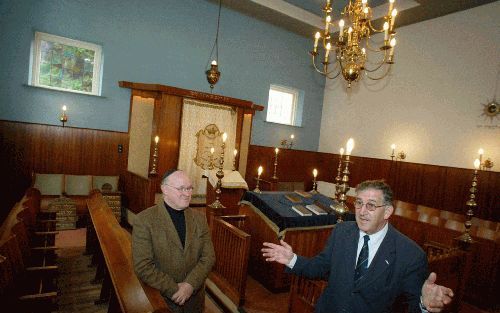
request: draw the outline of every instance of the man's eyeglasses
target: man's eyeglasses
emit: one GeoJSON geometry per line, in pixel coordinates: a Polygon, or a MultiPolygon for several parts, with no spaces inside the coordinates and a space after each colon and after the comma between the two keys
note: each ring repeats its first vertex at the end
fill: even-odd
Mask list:
{"type": "Polygon", "coordinates": [[[354,204],[355,209],[361,209],[364,204],[367,210],[372,212],[376,210],[376,208],[386,206],[386,204],[378,205],[375,204],[370,202],[366,203],[364,203],[360,200],[356,200],[355,199],[354,204]]]}
{"type": "Polygon", "coordinates": [[[170,187],[180,192],[185,193],[189,193],[193,192],[193,188],[194,189],[192,186],[188,187],[177,187],[167,184],[163,184],[170,187]]]}

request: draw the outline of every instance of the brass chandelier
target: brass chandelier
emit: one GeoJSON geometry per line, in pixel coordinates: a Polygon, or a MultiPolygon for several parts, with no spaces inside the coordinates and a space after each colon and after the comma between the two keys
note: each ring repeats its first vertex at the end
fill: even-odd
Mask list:
{"type": "Polygon", "coordinates": [[[378,29],[372,24],[372,10],[368,5],[367,0],[351,0],[341,13],[341,18],[338,22],[339,31],[337,36],[330,32],[330,28],[333,24],[331,15],[332,11],[331,1],[327,0],[324,8],[325,16],[325,31],[315,33],[313,49],[310,53],[314,68],[320,73],[330,79],[337,78],[341,73],[350,88],[353,82],[359,81],[363,73],[370,79],[379,80],[385,77],[389,72],[391,66],[394,62],[394,48],[396,44],[394,25],[397,11],[394,7],[395,0],[389,0],[389,6],[388,13],[383,18],[382,28],[378,29]],[[384,33],[384,40],[378,43],[372,41],[371,35],[376,33],[384,33]],[[319,58],[318,45],[320,38],[324,52],[323,61],[317,64],[319,58]],[[377,60],[373,59],[372,55],[378,55],[377,60]],[[329,66],[334,62],[335,66],[329,66]],[[367,58],[369,53],[371,59],[367,58]]]}

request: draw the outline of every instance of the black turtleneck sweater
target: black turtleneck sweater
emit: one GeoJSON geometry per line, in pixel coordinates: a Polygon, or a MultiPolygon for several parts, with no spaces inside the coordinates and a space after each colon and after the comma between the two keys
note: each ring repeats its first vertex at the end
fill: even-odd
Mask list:
{"type": "Polygon", "coordinates": [[[184,210],[176,210],[172,208],[165,202],[164,203],[166,208],[172,220],[177,232],[183,247],[184,247],[185,243],[186,227],[185,219],[184,210]]]}

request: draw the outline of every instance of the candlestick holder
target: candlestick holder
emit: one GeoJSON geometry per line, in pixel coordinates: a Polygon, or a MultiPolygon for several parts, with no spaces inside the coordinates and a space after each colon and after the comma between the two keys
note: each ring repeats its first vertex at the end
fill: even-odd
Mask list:
{"type": "Polygon", "coordinates": [[[338,199],[338,196],[340,188],[340,182],[342,178],[341,179],[342,167],[342,155],[340,155],[339,160],[337,175],[335,179],[335,199],[338,199]]]}
{"type": "Polygon", "coordinates": [[[317,188],[317,183],[316,178],[317,177],[313,176],[313,187],[311,191],[309,192],[312,194],[316,194],[318,193],[317,188]]]}
{"type": "Polygon", "coordinates": [[[216,174],[216,175],[218,179],[215,192],[216,193],[216,197],[215,201],[208,207],[219,209],[217,208],[225,208],[225,207],[220,201],[220,196],[222,192],[221,187],[222,184],[221,181],[224,176],[223,167],[224,161],[224,157],[225,143],[223,140],[222,144],[221,148],[222,148],[221,154],[219,160],[219,169],[216,174]]]}
{"type": "Polygon", "coordinates": [[[394,161],[395,157],[396,157],[395,152],[396,151],[392,150],[392,154],[390,155],[391,161],[394,161]]]}
{"type": "Polygon", "coordinates": [[[257,179],[255,190],[254,188],[253,192],[260,193],[261,193],[261,190],[259,189],[260,177],[261,176],[259,173],[257,177],[256,181],[257,179]]]}
{"type": "Polygon", "coordinates": [[[278,180],[277,173],[278,157],[278,153],[275,153],[274,169],[274,173],[272,177],[271,177],[272,179],[277,181],[278,180]]]}
{"type": "Polygon", "coordinates": [[[465,230],[463,234],[457,238],[459,240],[465,243],[473,243],[474,241],[470,234],[470,229],[472,225],[472,218],[474,214],[474,209],[476,208],[477,204],[475,200],[475,195],[477,191],[477,177],[478,171],[477,167],[474,171],[470,191],[470,195],[469,200],[465,203],[468,208],[466,213],[465,230]]]}
{"type": "Polygon", "coordinates": [[[159,143],[155,142],[154,151],[152,158],[152,168],[150,172],[149,173],[150,176],[154,176],[158,175],[157,171],[157,167],[158,151],[158,144],[159,143]]]}
{"type": "Polygon", "coordinates": [[[339,195],[338,193],[337,204],[333,207],[338,216],[337,222],[342,222],[344,219],[344,215],[350,210],[345,203],[347,198],[346,195],[350,188],[348,184],[349,180],[349,174],[350,174],[349,170],[350,156],[346,155],[344,162],[345,166],[342,173],[343,175],[341,180],[342,184],[339,184],[339,189],[338,187],[339,195]]]}

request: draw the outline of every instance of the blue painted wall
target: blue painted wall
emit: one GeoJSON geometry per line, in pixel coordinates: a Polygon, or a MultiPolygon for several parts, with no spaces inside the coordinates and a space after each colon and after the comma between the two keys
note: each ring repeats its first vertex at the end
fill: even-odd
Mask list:
{"type": "MultiPolygon", "coordinates": [[[[203,0],[118,0],[96,1],[70,0],[10,0],[0,2],[0,119],[6,120],[59,125],[58,118],[63,103],[68,106],[69,126],[128,132],[130,90],[117,87],[119,80],[136,82],[155,83],[208,92],[209,88],[204,73],[209,57],[216,31],[217,4],[203,0]],[[104,59],[102,86],[102,97],[97,97],[49,90],[27,86],[29,81],[30,46],[35,30],[79,40],[102,44],[104,59]]],[[[252,130],[252,145],[277,146],[281,140],[294,133],[296,137],[296,149],[317,151],[325,80],[311,69],[308,54],[312,40],[222,7],[219,41],[219,60],[222,76],[215,88],[215,93],[248,100],[266,106],[270,84],[286,85],[304,91],[304,108],[301,128],[274,124],[264,122],[266,111],[257,113],[252,130]]]]}

